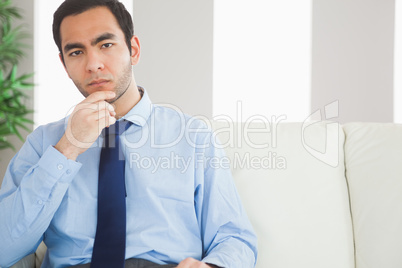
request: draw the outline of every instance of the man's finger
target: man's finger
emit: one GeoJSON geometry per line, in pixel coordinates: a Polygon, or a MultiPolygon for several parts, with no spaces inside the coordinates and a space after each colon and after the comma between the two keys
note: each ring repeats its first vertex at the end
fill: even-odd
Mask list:
{"type": "Polygon", "coordinates": [[[99,123],[99,127],[103,130],[104,128],[114,124],[116,122],[116,118],[115,118],[111,116],[107,117],[105,117],[101,118],[98,122],[99,123]]]}
{"type": "Polygon", "coordinates": [[[94,105],[98,105],[97,106],[98,111],[103,111],[103,110],[107,111],[111,114],[115,113],[114,106],[113,106],[107,102],[105,101],[101,101],[97,103],[92,104],[94,105]]]}
{"type": "Polygon", "coordinates": [[[98,101],[100,102],[92,103],[88,102],[84,103],[79,103],[81,104],[77,105],[74,111],[74,113],[80,112],[78,113],[84,113],[82,112],[89,114],[94,113],[98,113],[107,111],[107,113],[113,116],[117,115],[116,114],[113,106],[107,102],[105,101],[98,101]]]}
{"type": "Polygon", "coordinates": [[[88,96],[83,102],[88,102],[92,103],[100,101],[102,101],[116,97],[115,96],[115,92],[111,91],[96,91],[88,96]]]}
{"type": "Polygon", "coordinates": [[[93,115],[95,116],[95,120],[99,121],[101,118],[110,117],[115,117],[115,113],[113,111],[113,113],[106,109],[105,110],[101,110],[96,114],[93,115]]]}

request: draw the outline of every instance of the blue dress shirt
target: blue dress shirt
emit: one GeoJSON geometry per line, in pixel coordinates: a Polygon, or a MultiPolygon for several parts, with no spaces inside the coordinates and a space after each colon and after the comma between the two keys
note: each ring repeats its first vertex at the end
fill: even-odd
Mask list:
{"type": "MultiPolygon", "coordinates": [[[[174,109],[153,105],[145,91],[141,100],[124,118],[133,122],[121,139],[126,160],[126,189],[127,229],[126,258],[142,258],[161,264],[178,263],[184,259],[190,257],[223,267],[232,268],[243,268],[254,267],[257,255],[255,234],[244,210],[234,185],[230,171],[223,150],[215,145],[215,137],[205,123],[185,115],[174,109]]],[[[0,192],[0,266],[10,266],[21,258],[33,252],[43,239],[48,249],[42,267],[64,267],[91,262],[97,219],[97,195],[99,158],[103,137],[99,137],[96,142],[75,161],[69,160],[53,147],[63,135],[68,118],[40,127],[29,135],[26,142],[9,164],[0,192]]]]}

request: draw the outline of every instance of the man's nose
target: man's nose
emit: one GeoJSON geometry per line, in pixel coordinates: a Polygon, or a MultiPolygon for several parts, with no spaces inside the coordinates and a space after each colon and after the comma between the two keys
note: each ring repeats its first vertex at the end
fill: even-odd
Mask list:
{"type": "Polygon", "coordinates": [[[92,72],[96,72],[104,69],[104,66],[103,61],[102,61],[100,56],[95,52],[88,52],[87,57],[87,68],[86,66],[87,71],[92,72]]]}

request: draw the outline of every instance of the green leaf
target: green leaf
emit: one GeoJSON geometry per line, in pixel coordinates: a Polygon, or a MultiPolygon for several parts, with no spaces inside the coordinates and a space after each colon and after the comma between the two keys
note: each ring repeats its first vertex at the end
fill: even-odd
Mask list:
{"type": "Polygon", "coordinates": [[[17,66],[14,65],[10,74],[9,79],[9,80],[13,82],[13,80],[14,82],[16,78],[17,66]]]}
{"type": "Polygon", "coordinates": [[[8,129],[10,128],[1,128],[0,131],[0,136],[4,136],[12,134],[12,132],[8,129]]]}
{"type": "Polygon", "coordinates": [[[18,76],[17,65],[19,61],[24,55],[23,48],[29,47],[23,42],[29,36],[24,30],[26,25],[13,25],[14,19],[21,18],[20,10],[12,5],[12,0],[0,0],[0,149],[9,148],[15,148],[6,138],[14,135],[23,140],[20,130],[30,131],[29,126],[34,122],[27,117],[33,112],[25,106],[25,102],[28,97],[24,91],[32,88],[34,84],[27,80],[32,78],[33,74],[25,74],[18,76]]]}

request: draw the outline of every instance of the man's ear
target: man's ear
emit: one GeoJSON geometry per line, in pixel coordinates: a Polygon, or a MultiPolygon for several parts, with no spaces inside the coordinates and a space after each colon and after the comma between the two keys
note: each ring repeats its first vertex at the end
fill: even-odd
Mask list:
{"type": "Polygon", "coordinates": [[[134,65],[138,64],[140,57],[140,43],[138,37],[134,35],[131,39],[131,65],[134,65]]]}
{"type": "Polygon", "coordinates": [[[70,79],[71,79],[71,78],[68,72],[65,64],[61,53],[59,53],[59,58],[67,74],[70,79]]]}

